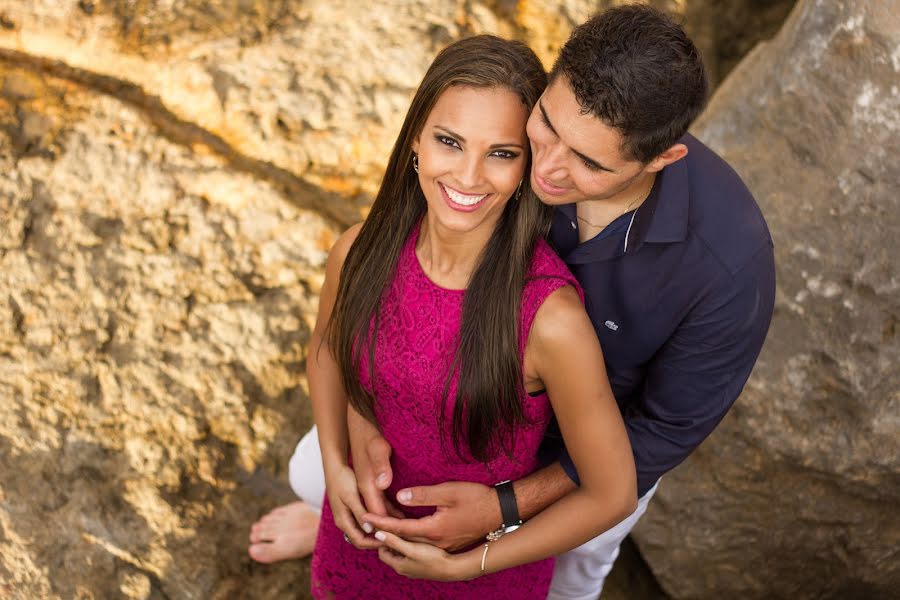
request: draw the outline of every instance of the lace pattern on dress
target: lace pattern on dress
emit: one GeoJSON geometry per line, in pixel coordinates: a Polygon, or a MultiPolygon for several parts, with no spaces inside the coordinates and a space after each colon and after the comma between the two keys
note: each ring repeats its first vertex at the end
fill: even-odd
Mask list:
{"type": "MultiPolygon", "coordinates": [[[[511,454],[500,452],[484,463],[456,456],[449,428],[440,423],[443,390],[448,370],[456,350],[464,291],[443,289],[432,282],[423,271],[414,252],[419,227],[415,227],[401,253],[393,280],[383,298],[375,347],[376,381],[369,381],[367,360],[364,355],[360,371],[361,382],[376,398],[375,412],[382,432],[392,448],[393,482],[387,493],[391,500],[401,488],[436,484],[448,481],[468,481],[491,485],[505,479],[520,479],[538,468],[537,451],[552,413],[546,394],[522,397],[523,409],[531,424],[516,429],[511,454]]],[[[361,551],[346,542],[334,522],[326,499],[312,565],[312,591],[315,598],[510,598],[521,599],[546,597],[552,573],[552,558],[464,582],[438,582],[406,579],[379,560],[376,551],[361,551]]],[[[571,284],[581,292],[573,276],[543,240],[537,245],[523,292],[520,313],[520,357],[524,355],[527,337],[539,306],[557,288],[571,284]]],[[[432,507],[410,507],[403,510],[409,517],[421,517],[433,513],[432,507]]],[[[457,374],[453,375],[447,401],[455,402],[457,374]]],[[[452,416],[452,403],[445,413],[452,416]]]]}

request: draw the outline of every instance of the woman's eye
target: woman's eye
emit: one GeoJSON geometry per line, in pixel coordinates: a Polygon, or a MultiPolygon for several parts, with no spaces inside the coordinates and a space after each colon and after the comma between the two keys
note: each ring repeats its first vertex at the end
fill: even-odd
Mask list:
{"type": "Polygon", "coordinates": [[[494,151],[493,155],[504,159],[511,160],[517,158],[519,155],[519,153],[504,150],[494,151]]]}
{"type": "Polygon", "coordinates": [[[434,137],[440,143],[450,147],[459,148],[458,142],[454,139],[450,137],[441,135],[438,135],[434,137]]]}

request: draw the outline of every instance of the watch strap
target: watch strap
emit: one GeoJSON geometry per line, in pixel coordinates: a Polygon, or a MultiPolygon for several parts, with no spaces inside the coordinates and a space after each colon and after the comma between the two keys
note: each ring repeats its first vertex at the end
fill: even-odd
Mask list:
{"type": "Polygon", "coordinates": [[[496,489],[500,505],[502,520],[502,524],[501,528],[505,528],[522,525],[522,522],[520,518],[512,481],[507,480],[502,482],[495,484],[494,488],[496,489]]]}

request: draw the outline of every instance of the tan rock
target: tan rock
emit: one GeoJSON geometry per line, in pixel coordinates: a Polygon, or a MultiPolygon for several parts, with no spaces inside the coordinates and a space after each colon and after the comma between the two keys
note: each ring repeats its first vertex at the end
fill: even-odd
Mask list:
{"type": "Polygon", "coordinates": [[[222,158],[200,155],[160,137],[141,114],[109,96],[68,89],[67,83],[49,78],[45,94],[66,91],[58,155],[12,157],[9,138],[0,137],[4,213],[15,216],[2,238],[0,373],[0,479],[4,556],[0,584],[15,597],[111,597],[163,592],[175,597],[206,597],[219,586],[220,547],[229,546],[233,561],[245,561],[246,529],[260,508],[278,500],[277,486],[243,486],[261,466],[283,465],[306,414],[300,373],[308,330],[300,315],[310,312],[316,298],[308,296],[306,278],[319,276],[326,254],[317,242],[331,230],[318,215],[297,210],[267,183],[230,170],[222,158]],[[182,181],[207,181],[205,196],[182,181]]]}

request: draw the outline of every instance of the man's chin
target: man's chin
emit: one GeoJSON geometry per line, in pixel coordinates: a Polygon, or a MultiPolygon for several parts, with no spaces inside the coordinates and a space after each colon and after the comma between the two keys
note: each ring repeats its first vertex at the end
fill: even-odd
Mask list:
{"type": "Polygon", "coordinates": [[[540,201],[546,205],[551,206],[557,206],[571,203],[570,194],[554,195],[548,194],[536,187],[532,187],[533,191],[540,201]]]}
{"type": "Polygon", "coordinates": [[[530,183],[533,191],[542,203],[551,206],[555,206],[573,203],[572,195],[572,190],[568,189],[559,188],[558,191],[548,184],[542,185],[542,181],[538,181],[538,177],[532,173],[531,179],[530,183]],[[549,186],[552,189],[544,189],[549,186]]]}

